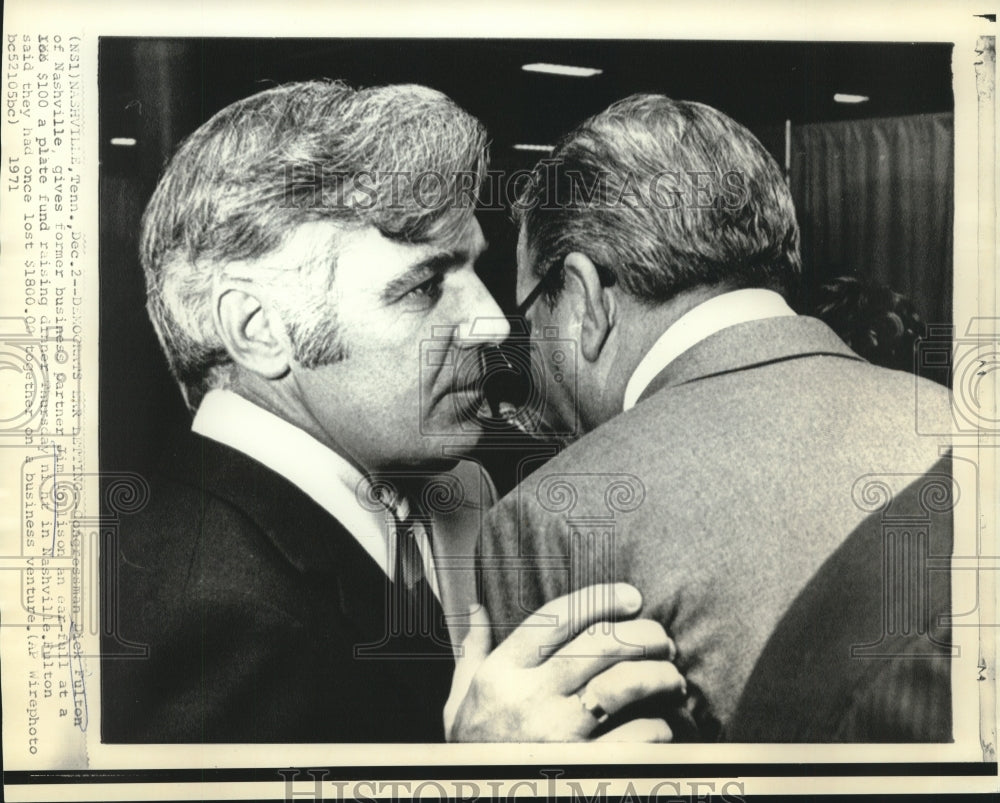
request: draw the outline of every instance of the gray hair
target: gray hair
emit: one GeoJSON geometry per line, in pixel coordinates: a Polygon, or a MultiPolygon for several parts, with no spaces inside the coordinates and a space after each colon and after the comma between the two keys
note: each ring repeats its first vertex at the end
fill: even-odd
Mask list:
{"type": "MultiPolygon", "coordinates": [[[[399,242],[418,243],[454,236],[464,229],[474,210],[474,196],[486,171],[486,134],[481,124],[438,91],[412,84],[357,90],[337,81],[313,81],[279,86],[245,98],[223,109],[187,138],[168,165],[143,217],[140,257],[147,284],[147,308],[172,371],[194,408],[208,389],[227,385],[233,364],[214,325],[211,305],[213,284],[233,261],[253,262],[280,247],[299,224],[326,219],[350,227],[374,226],[383,236],[399,242]],[[429,203],[417,184],[428,174],[442,177],[438,201],[429,203]]],[[[287,267],[299,271],[295,280],[276,281],[275,272],[247,266],[255,281],[268,282],[280,303],[297,360],[310,367],[336,362],[345,356],[329,299],[336,254],[319,254],[307,264],[287,267]]]]}
{"type": "MultiPolygon", "coordinates": [[[[540,161],[516,205],[515,218],[523,224],[536,275],[540,276],[570,252],[580,251],[614,274],[614,279],[630,294],[649,303],[661,303],[697,286],[766,287],[788,293],[800,274],[799,233],[790,192],[774,159],[748,130],[710,106],[649,94],[629,96],[589,119],[560,141],[551,158],[540,161]]],[[[557,270],[545,291],[550,304],[557,298],[565,277],[557,270]]]]}

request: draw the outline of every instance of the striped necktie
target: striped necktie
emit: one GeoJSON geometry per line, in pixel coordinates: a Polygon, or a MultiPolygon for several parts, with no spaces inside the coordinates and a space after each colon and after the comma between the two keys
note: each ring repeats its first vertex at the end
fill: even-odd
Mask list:
{"type": "Polygon", "coordinates": [[[410,504],[402,497],[389,506],[395,525],[395,559],[394,563],[392,613],[395,618],[394,633],[404,638],[428,639],[441,647],[451,645],[441,605],[426,574],[417,534],[422,530],[427,536],[427,543],[431,541],[431,517],[410,504]]]}
{"type": "Polygon", "coordinates": [[[429,537],[430,523],[429,517],[419,516],[413,512],[405,499],[392,508],[395,526],[396,541],[395,548],[395,562],[393,580],[397,583],[402,582],[402,587],[411,592],[422,582],[427,582],[423,559],[417,537],[417,528],[421,527],[429,537]]]}

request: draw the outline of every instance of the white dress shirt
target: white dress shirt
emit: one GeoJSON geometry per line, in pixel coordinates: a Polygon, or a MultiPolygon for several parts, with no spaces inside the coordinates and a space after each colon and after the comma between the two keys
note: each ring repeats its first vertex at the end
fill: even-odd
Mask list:
{"type": "MultiPolygon", "coordinates": [[[[394,579],[396,541],[392,514],[387,510],[371,510],[358,500],[370,497],[368,479],[345,459],[301,429],[231,391],[214,389],[206,394],[194,418],[192,431],[242,452],[291,482],[336,518],[369,554],[390,579],[394,579]]],[[[436,596],[440,596],[430,540],[424,527],[416,527],[414,533],[419,547],[427,580],[436,596]]]]}
{"type": "Polygon", "coordinates": [[[623,405],[624,412],[631,409],[655,377],[674,360],[690,348],[722,329],[745,322],[770,318],[796,315],[779,293],[770,290],[753,288],[727,292],[711,298],[687,311],[663,333],[639,363],[626,386],[623,405]]]}

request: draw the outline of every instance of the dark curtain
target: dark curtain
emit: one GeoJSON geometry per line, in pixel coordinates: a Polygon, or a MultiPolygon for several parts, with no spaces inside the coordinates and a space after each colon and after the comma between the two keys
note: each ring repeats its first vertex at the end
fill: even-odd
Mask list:
{"type": "Polygon", "coordinates": [[[832,277],[849,276],[878,281],[909,297],[926,323],[950,324],[952,320],[953,178],[953,114],[944,113],[792,126],[790,181],[801,228],[804,275],[799,302],[800,312],[810,309],[814,289],[832,277]]]}

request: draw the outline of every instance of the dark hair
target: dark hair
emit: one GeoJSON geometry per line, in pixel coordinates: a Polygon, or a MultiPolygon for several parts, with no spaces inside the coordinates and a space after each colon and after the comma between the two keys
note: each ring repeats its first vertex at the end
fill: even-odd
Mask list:
{"type": "MultiPolygon", "coordinates": [[[[799,235],[790,192],[774,159],[748,130],[710,106],[648,94],[628,97],[589,119],[560,141],[551,158],[539,162],[516,206],[515,215],[526,231],[528,254],[537,275],[572,251],[579,251],[615,272],[617,282],[634,297],[658,304],[696,286],[765,287],[788,293],[800,274],[799,235]]],[[[548,295],[556,297],[564,279],[560,272],[548,295]]]]}
{"type": "MultiPolygon", "coordinates": [[[[349,226],[374,226],[385,237],[404,242],[424,242],[462,232],[474,210],[473,192],[444,203],[427,204],[415,187],[429,173],[466,188],[478,188],[486,169],[486,134],[481,124],[441,93],[423,86],[403,85],[357,90],[337,81],[313,81],[279,86],[238,101],[217,113],[184,142],[169,164],[144,214],[140,256],[147,283],[147,308],[171,368],[193,408],[208,389],[228,384],[232,363],[212,322],[211,289],[228,264],[240,260],[256,282],[277,281],[252,263],[280,246],[298,225],[328,219],[349,226]]],[[[293,281],[285,274],[278,286],[283,307],[290,311],[288,333],[298,359],[309,367],[333,362],[344,356],[329,295],[337,254],[324,253],[310,264],[287,267],[300,273],[293,281]]]]}
{"type": "Polygon", "coordinates": [[[858,354],[873,364],[894,369],[915,372],[915,352],[917,340],[925,336],[925,326],[910,300],[883,284],[863,281],[853,277],[839,277],[818,289],[812,314],[826,323],[858,354]]]}

